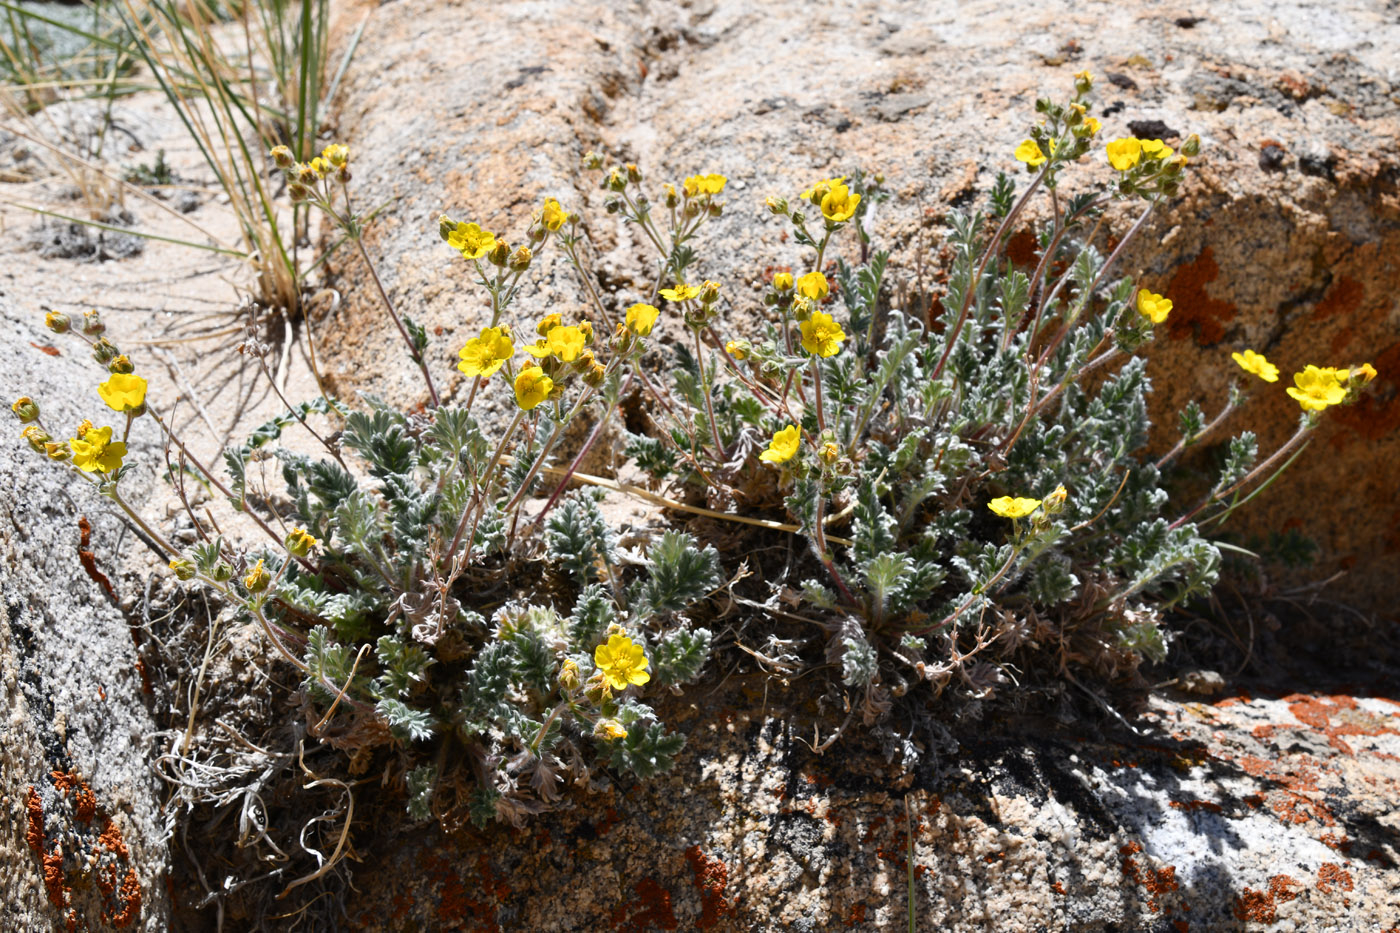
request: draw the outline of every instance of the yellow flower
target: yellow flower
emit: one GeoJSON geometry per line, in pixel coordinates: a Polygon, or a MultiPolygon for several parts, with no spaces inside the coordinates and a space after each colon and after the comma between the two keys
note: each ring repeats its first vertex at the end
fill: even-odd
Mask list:
{"type": "Polygon", "coordinates": [[[823,312],[814,312],[809,319],[800,324],[802,338],[801,342],[803,349],[812,354],[823,358],[830,357],[838,353],[846,336],[839,324],[829,315],[823,312]]]}
{"type": "Polygon", "coordinates": [[[686,196],[695,197],[702,195],[717,195],[722,192],[727,182],[727,177],[719,174],[693,175],[685,179],[683,186],[686,196]]]}
{"type": "Polygon", "coordinates": [[[651,679],[646,669],[649,664],[642,647],[623,634],[612,634],[606,643],[596,647],[594,658],[595,664],[610,688],[620,691],[627,689],[631,685],[643,685],[651,679]]]}
{"type": "Polygon", "coordinates": [[[1091,117],[1085,117],[1082,124],[1088,131],[1089,135],[1095,135],[1101,130],[1101,124],[1098,119],[1091,117]]]}
{"type": "Polygon", "coordinates": [[[725,346],[726,352],[733,356],[736,361],[741,361],[747,358],[749,354],[750,348],[748,341],[728,341],[725,346]]]}
{"type": "Polygon", "coordinates": [[[817,455],[822,462],[829,466],[834,464],[840,459],[840,448],[835,442],[826,442],[817,450],[817,455]]]}
{"type": "Polygon", "coordinates": [[[1063,510],[1067,499],[1067,489],[1061,484],[1049,495],[1042,501],[1042,509],[1047,514],[1057,514],[1063,510]]]}
{"type": "Polygon", "coordinates": [[[829,294],[829,287],[826,277],[819,270],[802,275],[796,282],[797,291],[803,296],[819,302],[829,294]]]}
{"type": "Polygon", "coordinates": [[[861,199],[859,194],[851,193],[845,184],[836,184],[831,187],[821,201],[820,205],[823,216],[829,221],[836,223],[843,222],[850,219],[854,214],[861,199]]]}
{"type": "Polygon", "coordinates": [[[800,445],[801,435],[799,428],[794,425],[789,425],[774,434],[767,449],[760,454],[760,460],[775,463],[783,463],[792,459],[797,453],[800,445]]]}
{"type": "Polygon", "coordinates": [[[614,741],[626,738],[628,731],[617,719],[601,719],[595,726],[593,732],[594,736],[609,741],[614,741]]]}
{"type": "Polygon", "coordinates": [[[575,326],[559,326],[551,329],[546,336],[546,341],[551,353],[563,362],[571,362],[578,358],[585,345],[585,336],[581,329],[575,326]]]}
{"type": "Polygon", "coordinates": [[[568,212],[564,210],[556,199],[547,198],[541,211],[540,220],[547,230],[553,232],[559,230],[568,219],[568,212]]]}
{"type": "Polygon", "coordinates": [[[1262,354],[1247,349],[1242,353],[1236,352],[1232,354],[1233,360],[1245,371],[1256,375],[1264,381],[1272,383],[1278,380],[1279,372],[1278,367],[1269,362],[1262,354]]]}
{"type": "Polygon", "coordinates": [[[626,313],[625,324],[628,331],[639,337],[645,337],[650,335],[659,317],[659,309],[652,305],[644,303],[638,303],[631,306],[626,313]]]}
{"type": "Polygon", "coordinates": [[[271,581],[270,575],[264,567],[264,559],[259,559],[243,580],[244,586],[250,593],[257,593],[267,589],[271,581]]]}
{"type": "Polygon", "coordinates": [[[1333,368],[1322,368],[1308,364],[1302,372],[1294,374],[1295,387],[1287,387],[1288,395],[1298,401],[1304,411],[1320,411],[1331,405],[1339,404],[1346,397],[1346,387],[1339,379],[1339,371],[1333,368]]]}
{"type": "Polygon", "coordinates": [[[1004,496],[991,500],[988,504],[989,509],[1000,517],[1016,519],[1028,516],[1041,506],[1041,500],[1031,498],[1004,496]]]}
{"type": "Polygon", "coordinates": [[[73,455],[73,464],[85,472],[109,473],[119,468],[127,451],[124,442],[111,442],[112,427],[93,428],[86,420],[79,428],[77,437],[69,439],[68,443],[73,455]]]}
{"type": "Polygon", "coordinates": [[[349,151],[348,147],[342,144],[333,143],[323,148],[322,157],[333,166],[338,169],[343,167],[348,163],[349,151]]]}
{"type": "Polygon", "coordinates": [[[799,197],[810,201],[815,204],[819,204],[831,188],[844,182],[848,176],[840,176],[834,178],[826,179],[818,182],[803,192],[799,197]]]}
{"type": "Polygon", "coordinates": [[[517,376],[514,383],[514,390],[519,407],[524,410],[531,410],[547,399],[554,386],[553,380],[538,366],[530,366],[523,369],[517,376]]]}
{"type": "Polygon", "coordinates": [[[672,288],[660,290],[660,295],[670,301],[679,302],[690,300],[696,298],[701,292],[701,288],[697,286],[678,283],[672,288]]]}
{"type": "Polygon", "coordinates": [[[1361,377],[1363,384],[1368,383],[1377,376],[1377,372],[1370,363],[1366,363],[1350,370],[1350,378],[1354,380],[1361,377]]]}
{"type": "Polygon", "coordinates": [[[489,377],[498,371],[504,363],[512,357],[514,352],[513,340],[507,327],[487,327],[482,329],[479,336],[468,341],[459,352],[460,361],[457,367],[460,371],[469,376],[489,377]]]}
{"type": "Polygon", "coordinates": [[[475,223],[457,223],[449,234],[447,242],[461,253],[464,258],[476,259],[486,255],[496,244],[496,235],[482,229],[475,223]]]}
{"type": "Polygon", "coordinates": [[[297,528],[287,534],[284,542],[290,553],[299,557],[304,557],[321,542],[304,529],[297,528]]]}
{"type": "Polygon", "coordinates": [[[772,285],[777,291],[784,292],[791,290],[794,286],[794,279],[791,273],[787,272],[780,272],[773,275],[772,285]]]}
{"type": "Polygon", "coordinates": [[[143,405],[147,387],[147,380],[133,374],[117,374],[111,375],[109,379],[98,386],[98,393],[104,402],[113,410],[119,412],[134,411],[143,405]]]}
{"type": "Polygon", "coordinates": [[[1151,320],[1154,325],[1164,322],[1172,308],[1172,302],[1161,295],[1155,294],[1144,288],[1139,290],[1137,297],[1137,307],[1140,312],[1151,320]]]}
{"type": "Polygon", "coordinates": [[[562,325],[562,315],[558,313],[552,313],[542,318],[536,327],[536,331],[540,336],[545,336],[554,328],[562,325]]]}
{"type": "Polygon", "coordinates": [[[1107,144],[1106,152],[1110,162],[1117,171],[1127,171],[1133,167],[1139,162],[1142,152],[1142,144],[1136,138],[1129,137],[1117,139],[1107,144]]]}
{"type": "Polygon", "coordinates": [[[1141,140],[1140,145],[1142,153],[1154,159],[1164,160],[1170,157],[1175,152],[1171,148],[1167,146],[1159,139],[1152,140],[1141,140]]]}
{"type": "Polygon", "coordinates": [[[1046,157],[1035,140],[1028,138],[1018,145],[1014,153],[1014,157],[1032,167],[1038,166],[1046,162],[1046,157]]]}

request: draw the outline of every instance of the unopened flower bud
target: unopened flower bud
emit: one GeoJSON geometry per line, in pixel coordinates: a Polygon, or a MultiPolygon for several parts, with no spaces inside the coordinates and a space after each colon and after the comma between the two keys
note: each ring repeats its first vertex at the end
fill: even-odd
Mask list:
{"type": "Polygon", "coordinates": [[[711,280],[707,280],[702,284],[700,293],[698,297],[702,304],[709,305],[717,301],[721,290],[721,285],[711,280]]]}
{"type": "Polygon", "coordinates": [[[627,176],[621,168],[614,167],[610,171],[605,183],[606,187],[610,190],[616,192],[620,192],[624,191],[628,183],[627,176]]]}
{"type": "Polygon", "coordinates": [[[29,424],[37,420],[40,415],[40,410],[37,404],[29,396],[21,396],[12,403],[12,410],[22,424],[29,424]]]}
{"type": "Polygon", "coordinates": [[[643,176],[636,164],[629,163],[625,166],[628,180],[632,183],[640,183],[643,176]]]}
{"type": "Polygon", "coordinates": [[[63,334],[68,332],[71,328],[71,321],[69,317],[61,312],[49,311],[45,317],[45,323],[49,330],[57,334],[63,334]]]}
{"type": "Polygon", "coordinates": [[[677,194],[674,184],[670,183],[666,183],[663,187],[664,195],[664,202],[667,208],[674,208],[680,203],[680,199],[677,194]]]}
{"type": "Polygon", "coordinates": [[[593,170],[597,170],[602,168],[603,162],[602,156],[591,150],[583,155],[583,163],[586,168],[593,170]]]}
{"type": "Polygon", "coordinates": [[[622,202],[617,198],[607,198],[604,203],[605,211],[609,214],[616,214],[622,209],[622,202]]]}
{"type": "Polygon", "coordinates": [[[31,424],[22,430],[21,435],[36,453],[46,453],[45,445],[53,441],[52,437],[39,426],[31,424]]]}
{"type": "Polygon", "coordinates": [[[509,262],[511,249],[508,243],[502,239],[498,239],[492,249],[488,252],[487,257],[492,264],[498,267],[504,267],[509,262]]]}
{"type": "Polygon", "coordinates": [[[789,215],[792,222],[795,226],[802,226],[805,222],[805,216],[799,211],[794,210],[789,215]]]}
{"type": "Polygon", "coordinates": [[[587,366],[582,375],[583,382],[594,389],[601,388],[606,380],[606,368],[590,354],[587,366]]]}
{"type": "Polygon", "coordinates": [[[791,290],[794,286],[794,276],[789,272],[779,272],[774,275],[772,281],[773,287],[780,292],[786,292],[791,290]]]}
{"type": "Polygon", "coordinates": [[[1200,137],[1193,133],[1182,143],[1180,150],[1183,155],[1189,158],[1197,156],[1200,151],[1200,137]]]}
{"type": "Polygon", "coordinates": [[[259,559],[243,580],[245,588],[251,593],[260,593],[266,590],[271,582],[271,576],[265,568],[263,559],[259,559]]]}
{"type": "Polygon", "coordinates": [[[1091,90],[1093,83],[1093,76],[1087,69],[1075,74],[1075,88],[1078,93],[1083,94],[1087,93],[1091,90]]]}
{"type": "Polygon", "coordinates": [[[692,200],[685,203],[682,212],[684,217],[688,219],[693,219],[699,215],[702,209],[700,204],[692,200]]]}
{"type": "Polygon", "coordinates": [[[720,217],[723,212],[723,203],[718,201],[710,200],[706,208],[706,209],[710,217],[720,217]]]}
{"type": "Polygon", "coordinates": [[[82,332],[88,336],[97,336],[101,334],[105,331],[105,326],[98,311],[94,309],[84,313],[82,332]]]}
{"type": "Polygon", "coordinates": [[[840,447],[834,442],[828,441],[820,446],[818,450],[818,456],[821,461],[828,466],[834,465],[840,458],[840,447]]]}
{"type": "Polygon", "coordinates": [[[197,569],[193,561],[182,558],[177,558],[169,561],[169,566],[179,580],[184,581],[188,581],[196,577],[197,569]]]}
{"type": "Polygon", "coordinates": [[[440,214],[438,219],[439,227],[439,233],[442,240],[448,241],[456,226],[456,222],[444,214],[440,214]]]}
{"type": "Polygon", "coordinates": [[[228,563],[224,561],[219,561],[212,569],[210,576],[217,582],[226,582],[234,576],[234,568],[228,563]]]}
{"type": "Polygon", "coordinates": [[[67,445],[55,442],[49,442],[44,445],[45,452],[50,459],[56,461],[64,461],[69,459],[71,455],[71,450],[67,445]]]}
{"type": "Polygon", "coordinates": [[[576,662],[571,659],[566,659],[562,662],[558,678],[558,684],[564,691],[571,692],[577,690],[580,684],[580,670],[576,662]]]}
{"type": "Polygon", "coordinates": [[[306,186],[299,182],[294,182],[288,185],[288,194],[292,203],[300,203],[309,199],[310,195],[310,191],[306,186]]]}
{"type": "Polygon", "coordinates": [[[305,530],[298,528],[290,532],[286,537],[284,542],[289,552],[297,557],[306,557],[313,548],[317,546],[320,542],[305,530]]]}
{"type": "Polygon", "coordinates": [[[104,337],[100,337],[93,343],[93,357],[96,362],[104,366],[109,364],[120,355],[120,351],[104,337]]]}
{"type": "Polygon", "coordinates": [[[295,160],[291,151],[286,145],[279,145],[272,148],[270,153],[276,166],[284,170],[289,169],[296,164],[295,160]]]}
{"type": "Polygon", "coordinates": [[[594,737],[608,741],[614,741],[626,738],[627,730],[620,722],[614,719],[600,719],[593,731],[594,737]]]}
{"type": "Polygon", "coordinates": [[[522,272],[528,269],[531,264],[533,256],[532,252],[528,247],[522,246],[515,250],[509,260],[509,267],[512,272],[522,272]]]}
{"type": "Polygon", "coordinates": [[[116,374],[129,374],[134,372],[134,365],[125,354],[119,354],[107,364],[109,372],[116,374]]]}
{"type": "Polygon", "coordinates": [[[1041,509],[1044,513],[1053,515],[1062,512],[1065,506],[1067,498],[1067,491],[1063,485],[1059,485],[1056,489],[1042,500],[1041,509]]]}
{"type": "Polygon", "coordinates": [[[781,216],[789,213],[788,201],[784,198],[770,196],[765,199],[765,204],[770,213],[781,216]]]}
{"type": "Polygon", "coordinates": [[[348,166],[340,166],[336,171],[337,178],[342,184],[347,184],[351,181],[352,177],[351,171],[348,166]]]}

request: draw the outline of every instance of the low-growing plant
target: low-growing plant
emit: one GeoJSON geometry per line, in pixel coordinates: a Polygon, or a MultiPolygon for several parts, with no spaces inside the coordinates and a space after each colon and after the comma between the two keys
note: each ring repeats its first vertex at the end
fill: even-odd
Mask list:
{"type": "MultiPolygon", "coordinates": [[[[919,320],[888,304],[885,252],[871,250],[868,207],[883,191],[861,175],[821,180],[795,198],[766,201],[810,256],[801,274],[778,273],[764,293],[764,333],[730,337],[719,283],[694,277],[704,223],[722,214],[723,175],[695,175],[648,198],[636,165],[604,172],[605,209],[637,225],[658,253],[650,299],[612,307],[589,270],[589,224],[551,197],[523,224],[517,246],[476,223],[440,217],[437,230],[490,299],[489,322],[457,352],[461,391],[439,392],[433,372],[440,359],[426,330],[377,293],[424,381],[425,403],[398,407],[367,393],[358,409],[328,395],[294,405],[224,453],[221,473],[196,458],[93,312],[79,323],[52,312],[49,327],[87,341],[108,376],[98,395],[124,422],[120,432],[84,421],[65,442],[47,431],[31,398],[14,402],[29,444],[91,484],[169,555],[177,578],[208,588],[261,628],[273,649],[303,674],[309,734],[358,758],[381,753],[418,818],[522,821],[602,767],[644,778],[670,767],[685,738],[666,729],[646,694],[700,678],[717,636],[705,624],[705,600],[721,588],[757,612],[820,627],[823,643],[786,663],[831,667],[842,710],[817,748],[829,747],[856,719],[879,728],[895,697],[917,688],[985,695],[1014,678],[1108,682],[1167,652],[1164,611],[1212,585],[1220,552],[1201,532],[1262,490],[1301,451],[1324,408],[1353,401],[1374,370],[1304,368],[1288,393],[1304,407],[1297,436],[1261,460],[1248,431],[1232,439],[1223,473],[1202,501],[1170,511],[1161,473],[1185,448],[1218,429],[1245,399],[1238,388],[1210,423],[1195,403],[1181,415],[1181,441],[1161,459],[1145,459],[1148,384],[1139,350],[1171,311],[1171,301],[1111,272],[1134,236],[1182,183],[1200,142],[1191,136],[1177,154],[1159,140],[1118,139],[1107,144],[1108,178],[1070,195],[1063,176],[1096,149],[1099,124],[1088,112],[1092,79],[1080,73],[1067,103],[1037,102],[1043,120],[1015,151],[1031,179],[1020,194],[1000,176],[984,212],[949,214],[951,263],[936,320],[919,320]],[[789,576],[747,580],[701,537],[670,527],[624,550],[595,486],[643,492],[578,468],[625,400],[640,405],[647,430],[629,436],[625,453],[672,496],[660,501],[764,534],[800,534],[810,545],[789,576]],[[166,473],[200,539],[180,551],[122,495],[129,429],[137,417],[151,417],[166,443],[166,473]],[[590,306],[587,318],[522,321],[516,305],[540,254],[555,248],[578,273],[590,306]],[[1007,240],[1038,191],[1050,201],[1030,273],[1003,256],[1007,240]],[[226,534],[192,504],[191,480],[218,494],[263,537],[252,542],[226,534]],[[1106,257],[1096,243],[1111,205],[1142,206],[1131,228],[1106,257]],[[667,366],[655,330],[680,326],[686,335],[667,366]],[[296,425],[320,446],[318,455],[278,443],[296,425]],[[570,458],[561,454],[571,424],[596,425],[570,458]],[[861,263],[826,259],[854,232],[861,263]]],[[[379,282],[350,193],[350,150],[334,144],[308,160],[284,146],[271,150],[291,196],[342,231],[379,282]]],[[[1278,370],[1250,350],[1234,356],[1246,372],[1272,383],[1278,370]]],[[[242,349],[261,364],[267,348],[250,339],[242,349]]]]}

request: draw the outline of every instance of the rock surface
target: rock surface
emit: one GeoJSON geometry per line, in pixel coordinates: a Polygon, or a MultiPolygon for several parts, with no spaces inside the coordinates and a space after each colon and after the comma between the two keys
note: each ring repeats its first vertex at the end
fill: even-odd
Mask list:
{"type": "MultiPolygon", "coordinates": [[[[160,787],[150,767],[154,724],[138,643],[146,636],[117,609],[111,554],[141,547],[107,502],[18,441],[12,420],[0,449],[0,485],[5,516],[0,527],[0,710],[0,929],[27,932],[64,928],[71,918],[82,929],[169,930],[170,906],[166,884],[170,868],[160,787]]],[[[80,406],[74,386],[96,384],[93,363],[76,354],[77,341],[59,340],[42,328],[42,315],[0,292],[0,351],[11,362],[0,388],[7,401],[23,392],[41,400],[44,422],[56,433],[95,413],[91,404],[80,406]]],[[[127,494],[140,490],[146,473],[127,494]]]]}
{"type": "MultiPolygon", "coordinates": [[[[936,296],[942,219],[948,208],[975,203],[999,171],[1018,168],[1009,155],[1032,121],[1035,97],[1068,95],[1073,71],[1098,74],[1097,108],[1104,136],[1201,134],[1203,149],[1182,194],[1155,218],[1121,268],[1174,300],[1175,312],[1149,353],[1155,386],[1156,449],[1175,442],[1176,413],[1191,396],[1218,412],[1231,379],[1245,379],[1228,354],[1249,347],[1265,353],[1285,371],[1282,384],[1247,386],[1254,400],[1226,429],[1253,429],[1268,452],[1292,434],[1300,412],[1281,389],[1301,366],[1373,363],[1381,373],[1366,401],[1330,414],[1311,448],[1280,482],[1231,520],[1240,543],[1267,546],[1270,533],[1301,532],[1321,545],[1317,563],[1288,585],[1347,572],[1333,587],[1346,600],[1389,614],[1400,563],[1399,506],[1389,465],[1400,455],[1400,203],[1399,98],[1392,76],[1400,26],[1379,4],[1360,0],[1314,5],[1260,1],[1214,5],[1205,14],[1172,4],[1046,2],[1029,9],[992,3],[856,2],[814,5],[793,0],[630,4],[552,2],[483,6],[404,0],[346,13],[346,29],[371,15],[339,109],[365,203],[392,203],[371,234],[394,299],[433,332],[441,373],[481,322],[483,302],[464,265],[437,239],[435,218],[444,210],[520,241],[532,210],[547,195],[585,214],[603,252],[595,268],[606,296],[621,307],[650,293],[653,265],[638,234],[604,214],[596,176],[578,167],[587,149],[639,164],[652,186],[708,170],[729,175],[726,215],[700,236],[700,275],[724,282],[735,336],[760,312],[760,289],[772,267],[800,263],[801,251],[761,206],[766,194],[794,195],[812,180],[861,168],[882,173],[894,195],[874,220],[876,243],[891,250],[896,303],[919,312],[936,296]]],[[[421,394],[414,372],[352,265],[350,298],[325,327],[348,336],[334,361],[345,389],[391,386],[403,398],[421,394]]],[[[582,306],[573,272],[558,255],[542,258],[532,273],[539,288],[519,305],[522,317],[582,306]]],[[[1100,157],[1066,182],[1109,174],[1100,157]]],[[[1209,468],[1221,435],[1187,466],[1209,468]]],[[[1109,236],[1120,236],[1134,217],[1117,215],[1109,236]]]]}
{"type": "Polygon", "coordinates": [[[1156,697],[1136,725],[1142,736],[1117,742],[1086,734],[1094,727],[1044,728],[1032,722],[994,723],[959,737],[912,721],[906,727],[925,757],[911,770],[886,766],[879,750],[847,742],[818,758],[809,751],[811,710],[786,705],[795,693],[757,679],[736,678],[666,718],[691,736],[691,744],[670,776],[576,799],[577,810],[546,816],[522,828],[448,836],[405,829],[393,840],[380,837],[360,873],[377,880],[348,905],[355,930],[405,930],[905,930],[912,906],[918,930],[1096,931],[1381,930],[1400,924],[1400,826],[1392,802],[1400,786],[1400,702],[1380,696],[1236,695],[1206,703],[1182,695],[1156,697]]]}

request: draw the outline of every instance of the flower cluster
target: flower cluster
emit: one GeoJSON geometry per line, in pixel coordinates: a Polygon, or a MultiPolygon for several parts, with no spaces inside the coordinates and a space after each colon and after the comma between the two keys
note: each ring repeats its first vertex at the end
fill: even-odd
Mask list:
{"type": "MultiPolygon", "coordinates": [[[[1302,371],[1294,374],[1294,385],[1286,387],[1286,393],[1297,402],[1305,413],[1320,412],[1329,407],[1356,401],[1360,389],[1376,377],[1377,372],[1368,362],[1354,367],[1336,368],[1307,364],[1302,371]]],[[[1261,354],[1247,348],[1242,352],[1232,352],[1232,359],[1245,371],[1269,383],[1278,382],[1280,369],[1261,354]]]]}

